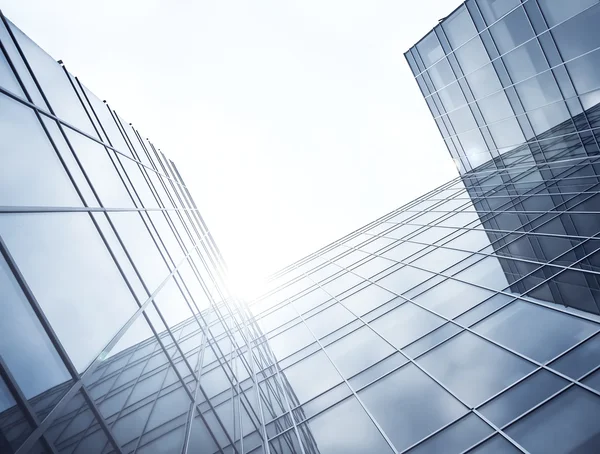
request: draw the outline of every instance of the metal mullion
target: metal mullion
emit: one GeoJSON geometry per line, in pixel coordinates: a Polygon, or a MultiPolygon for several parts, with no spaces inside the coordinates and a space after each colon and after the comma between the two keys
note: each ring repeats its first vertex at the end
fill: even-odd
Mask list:
{"type": "Polygon", "coordinates": [[[177,270],[187,259],[187,257],[193,253],[192,251],[188,256],[182,258],[178,265],[169,274],[142,304],[138,303],[140,307],[133,313],[129,319],[108,343],[104,349],[88,367],[82,375],[82,379],[84,380],[91,376],[94,371],[102,361],[103,356],[107,354],[115,346],[125,333],[137,319],[145,310],[147,306],[151,303],[159,292],[169,281],[177,270]]]}
{"type": "Polygon", "coordinates": [[[114,110],[110,108],[110,106],[105,102],[107,107],[115,122],[119,131],[123,137],[124,141],[126,145],[130,150],[131,155],[135,161],[142,162],[138,155],[137,151],[133,145],[126,132],[124,127],[121,122],[121,120],[114,110]]]}
{"type": "MultiPolygon", "coordinates": [[[[198,400],[198,394],[200,382],[200,378],[202,374],[205,349],[206,349],[207,338],[206,334],[202,329],[202,338],[198,355],[198,370],[194,372],[197,378],[194,393],[194,399],[191,403],[187,419],[182,454],[186,454],[188,452],[191,433],[191,427],[194,422],[196,409],[199,407],[198,400]]],[[[218,441],[212,430],[208,424],[201,411],[198,411],[199,416],[212,438],[220,453],[223,454],[223,450],[220,446],[218,441]]],[[[208,316],[208,320],[210,320],[211,313],[208,316]]]]}
{"type": "MultiPolygon", "coordinates": [[[[62,410],[82,387],[82,382],[78,379],[69,390],[63,395],[59,401],[40,424],[27,438],[14,454],[28,454],[38,440],[42,438],[46,431],[54,421],[62,410]]],[[[52,443],[46,442],[50,445],[52,443]]]]}
{"type": "MultiPolygon", "coordinates": [[[[418,364],[415,360],[400,349],[393,347],[401,354],[412,364],[424,373],[468,409],[474,412],[477,412],[473,407],[467,404],[453,392],[448,387],[418,364]]],[[[354,389],[343,376],[335,364],[331,359],[325,350],[322,344],[317,340],[323,350],[340,375],[344,380],[353,393],[353,394],[361,404],[361,405],[386,440],[390,445],[396,454],[399,454],[387,437],[385,433],[360,399],[354,389]]],[[[421,305],[413,301],[409,298],[402,296],[405,300],[409,301],[423,309],[448,321],[460,327],[461,325],[446,317],[442,316],[436,312],[421,305]]],[[[522,451],[527,453],[518,443],[498,429],[496,428],[497,431],[506,438],[509,442],[522,451]]],[[[347,308],[358,320],[360,320],[381,338],[389,344],[381,335],[362,319],[364,317],[356,315],[353,311],[347,308]]],[[[474,332],[467,328],[463,328],[463,331],[467,330],[491,343],[509,351],[506,347],[503,347],[474,332]]],[[[483,419],[491,426],[494,428],[496,427],[488,421],[483,416],[478,414],[483,419]]],[[[440,345],[461,333],[459,332],[439,344],[440,345]]],[[[301,314],[296,310],[308,329],[310,329],[304,320],[301,314]]],[[[364,279],[369,282],[374,283],[368,279],[364,279]]],[[[337,297],[333,297],[338,301],[337,297]]],[[[313,332],[313,337],[316,337],[313,332]]]]}
{"type": "Polygon", "coordinates": [[[21,290],[31,306],[47,336],[53,345],[67,370],[73,379],[76,380],[79,378],[79,374],[55,332],[28,284],[9,251],[3,239],[0,234],[0,251],[11,271],[21,290]]]}
{"type": "MultiPolygon", "coordinates": [[[[20,410],[31,428],[32,432],[28,437],[29,439],[33,435],[33,431],[40,427],[40,421],[35,411],[22,391],[16,380],[10,371],[1,354],[0,356],[0,378],[6,385],[19,410],[20,410]]],[[[51,443],[48,443],[48,448],[53,454],[58,453],[51,443]]],[[[38,437],[36,437],[36,442],[38,437]]]]}

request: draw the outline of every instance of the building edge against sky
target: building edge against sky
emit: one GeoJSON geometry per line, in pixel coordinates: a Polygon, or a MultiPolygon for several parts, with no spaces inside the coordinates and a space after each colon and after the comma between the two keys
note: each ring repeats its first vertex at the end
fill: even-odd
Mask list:
{"type": "MultiPolygon", "coordinates": [[[[0,452],[125,452],[320,453],[411,452],[596,452],[599,444],[600,362],[599,286],[598,155],[584,127],[571,134],[572,124],[593,120],[594,105],[566,118],[558,116],[531,141],[523,141],[462,172],[460,176],[276,274],[269,294],[247,307],[230,297],[224,284],[222,259],[173,164],[4,18],[0,23],[0,126],[3,140],[0,214],[2,311],[0,350],[0,452]]],[[[539,3],[530,1],[498,16],[499,24],[539,3]]],[[[457,10],[478,8],[493,2],[479,0],[457,10]]],[[[596,13],[597,6],[581,14],[596,13]]]]}

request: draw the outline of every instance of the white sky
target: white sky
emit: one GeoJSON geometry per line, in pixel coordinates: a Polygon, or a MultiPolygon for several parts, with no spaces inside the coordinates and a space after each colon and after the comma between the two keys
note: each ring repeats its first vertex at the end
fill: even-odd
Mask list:
{"type": "Polygon", "coordinates": [[[64,60],[67,68],[176,162],[232,271],[241,281],[252,282],[310,253],[457,175],[453,164],[402,54],[459,3],[439,0],[301,0],[295,1],[273,0],[101,0],[1,0],[0,5],[5,15],[55,58],[64,60]]]}

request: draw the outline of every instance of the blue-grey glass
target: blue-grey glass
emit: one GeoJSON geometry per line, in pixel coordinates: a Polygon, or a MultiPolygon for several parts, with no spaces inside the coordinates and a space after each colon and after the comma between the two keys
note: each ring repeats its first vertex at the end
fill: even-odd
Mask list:
{"type": "Polygon", "coordinates": [[[388,238],[382,237],[381,238],[377,238],[364,244],[360,246],[359,245],[360,249],[368,253],[372,254],[376,252],[393,243],[393,240],[388,238]]]}
{"type": "Polygon", "coordinates": [[[453,111],[448,114],[448,116],[455,130],[458,134],[477,128],[477,124],[474,118],[471,110],[469,106],[466,106],[459,109],[453,111]]]}
{"type": "Polygon", "coordinates": [[[353,376],[394,352],[393,348],[367,326],[364,326],[335,342],[327,346],[325,350],[327,354],[337,367],[346,379],[353,376]]]}
{"type": "Polygon", "coordinates": [[[476,37],[455,51],[455,55],[465,75],[468,74],[491,62],[489,56],[480,38],[476,37]]]}
{"type": "Polygon", "coordinates": [[[5,96],[0,93],[0,137],[2,137],[2,166],[0,166],[0,205],[11,206],[81,206],[82,203],[66,173],[57,155],[33,110],[5,96]]]}
{"type": "Polygon", "coordinates": [[[89,134],[96,137],[92,124],[67,75],[62,66],[30,39],[13,24],[9,22],[10,27],[22,50],[54,112],[62,119],[89,134]]]}
{"type": "Polygon", "coordinates": [[[115,208],[125,208],[134,207],[133,202],[115,167],[115,154],[111,151],[107,150],[103,145],[99,144],[80,134],[65,127],[67,137],[90,180],[100,200],[104,207],[115,208]]]}
{"type": "Polygon", "coordinates": [[[430,272],[409,266],[404,266],[403,268],[377,281],[377,284],[399,295],[400,295],[406,291],[433,276],[430,272]]]}
{"type": "Polygon", "coordinates": [[[158,286],[168,275],[169,271],[142,219],[141,213],[133,212],[110,212],[109,217],[115,227],[117,233],[120,237],[124,244],[125,248],[130,255],[134,265],[137,269],[150,292],[153,292],[158,286]]]}
{"type": "Polygon", "coordinates": [[[15,452],[26,439],[31,432],[32,428],[23,414],[21,410],[17,405],[11,393],[1,377],[0,378],[0,448],[8,454],[15,452]]]}
{"type": "Polygon", "coordinates": [[[380,361],[364,371],[348,380],[349,384],[356,390],[360,389],[390,372],[407,363],[408,361],[405,356],[399,353],[395,353],[380,361]]]}
{"type": "Polygon", "coordinates": [[[495,435],[488,440],[473,449],[468,451],[469,454],[503,454],[520,453],[522,452],[518,449],[505,438],[500,435],[495,435]]]}
{"type": "Polygon", "coordinates": [[[545,363],[600,329],[600,325],[521,300],[517,300],[473,327],[475,331],[493,340],[537,361],[545,363]]]}
{"type": "Polygon", "coordinates": [[[296,431],[292,429],[293,430],[289,430],[282,435],[269,441],[270,452],[274,454],[294,454],[302,452],[296,431]]]}
{"type": "Polygon", "coordinates": [[[363,279],[356,275],[350,273],[346,273],[322,285],[322,289],[330,295],[332,296],[336,296],[350,289],[363,281],[363,279]]]}
{"type": "Polygon", "coordinates": [[[426,67],[430,66],[439,60],[444,56],[444,52],[435,33],[431,32],[417,44],[416,47],[426,67]]]}
{"type": "Polygon", "coordinates": [[[137,307],[133,298],[88,214],[79,213],[0,215],[0,233],[55,331],[78,370],[83,370],[133,313],[137,307]]]}
{"type": "Polygon", "coordinates": [[[151,454],[159,452],[166,454],[177,454],[181,452],[185,435],[185,425],[183,425],[147,443],[140,445],[140,448],[135,452],[142,454],[151,454]]]}
{"type": "Polygon", "coordinates": [[[353,313],[356,315],[361,316],[373,309],[389,301],[395,297],[394,294],[376,285],[371,285],[341,300],[341,304],[342,304],[353,313]]]}
{"type": "Polygon", "coordinates": [[[501,20],[490,27],[490,31],[501,54],[508,52],[528,40],[534,36],[534,32],[523,8],[517,8],[501,20]]]}
{"type": "MultiPolygon", "coordinates": [[[[564,102],[558,102],[529,112],[528,116],[535,133],[539,135],[546,133],[551,129],[570,119],[570,114],[564,102]]],[[[567,134],[575,131],[575,126],[572,123],[568,124],[564,124],[560,131],[553,133],[555,135],[567,134]]]]}
{"type": "Polygon", "coordinates": [[[479,408],[480,412],[494,424],[499,427],[503,427],[530,409],[568,385],[568,382],[554,374],[542,369],[526,379],[479,408]]]}
{"type": "Polygon", "coordinates": [[[421,337],[445,323],[443,319],[407,301],[406,303],[374,320],[370,324],[373,328],[397,348],[401,348],[421,337]]]}
{"type": "Polygon", "coordinates": [[[342,305],[336,302],[335,304],[305,320],[308,327],[317,338],[320,338],[340,328],[356,318],[342,305]]]}
{"type": "Polygon", "coordinates": [[[600,336],[597,335],[578,346],[550,364],[553,369],[577,380],[598,366],[600,354],[600,336]]]}
{"type": "Polygon", "coordinates": [[[525,138],[518,122],[513,118],[509,118],[489,125],[489,130],[493,138],[498,149],[507,149],[500,152],[508,151],[518,145],[522,144],[525,140],[525,138]]]}
{"type": "Polygon", "coordinates": [[[381,257],[374,257],[374,258],[362,264],[357,267],[352,269],[352,272],[363,278],[368,279],[389,268],[395,264],[394,262],[381,257]]]}
{"type": "Polygon", "coordinates": [[[597,72],[596,69],[600,63],[600,50],[597,50],[569,62],[566,65],[570,76],[577,93],[582,94],[596,90],[600,88],[600,76],[597,72]]]}
{"type": "Polygon", "coordinates": [[[454,276],[456,278],[471,283],[497,290],[502,290],[508,286],[508,282],[498,259],[494,257],[487,257],[454,276]]]}
{"type": "Polygon", "coordinates": [[[530,452],[558,453],[573,452],[595,452],[600,442],[600,429],[597,423],[600,413],[600,398],[596,395],[577,386],[573,386],[506,429],[506,433],[530,452]],[[566,426],[570,430],[563,430],[566,426]]]}
{"type": "Polygon", "coordinates": [[[447,323],[439,328],[428,334],[404,348],[402,352],[413,358],[417,357],[437,345],[445,341],[460,332],[462,330],[455,323],[447,323]]]}
{"type": "Polygon", "coordinates": [[[266,334],[278,327],[284,325],[294,319],[298,315],[292,304],[287,304],[281,308],[271,312],[263,316],[257,320],[257,324],[261,329],[264,334],[266,334]]]}
{"type": "Polygon", "coordinates": [[[304,323],[300,323],[269,339],[269,345],[270,349],[277,360],[280,360],[305,347],[316,340],[310,331],[304,323]]]}
{"type": "Polygon", "coordinates": [[[497,310],[511,301],[513,298],[507,295],[501,294],[496,294],[458,317],[456,320],[462,325],[469,327],[497,310]]]}
{"type": "Polygon", "coordinates": [[[191,402],[188,395],[183,387],[179,387],[179,388],[158,398],[153,409],[146,427],[146,431],[151,430],[161,424],[187,412],[191,402]]]}
{"type": "Polygon", "coordinates": [[[439,90],[449,84],[453,82],[456,78],[446,58],[444,58],[429,69],[428,72],[436,89],[439,90]]]}
{"type": "MultiPolygon", "coordinates": [[[[396,261],[401,262],[415,254],[416,252],[420,251],[426,247],[425,245],[417,243],[411,242],[405,241],[407,242],[401,242],[396,246],[382,253],[383,256],[396,261]]],[[[412,231],[418,228],[415,226],[408,226],[411,228],[407,230],[409,231],[404,230],[398,233],[398,236],[404,236],[412,231]]]]}
{"type": "Polygon", "coordinates": [[[472,92],[476,99],[482,98],[503,89],[498,77],[497,73],[492,65],[490,63],[466,76],[466,79],[472,92]]]}
{"type": "Polygon", "coordinates": [[[331,362],[323,351],[319,351],[297,363],[282,371],[282,378],[289,392],[292,406],[303,403],[313,398],[341,382],[342,378],[338,373],[331,362]],[[319,371],[319,380],[307,380],[307,377],[312,375],[315,371],[319,371]]]}
{"type": "Polygon", "coordinates": [[[302,422],[343,400],[350,396],[352,392],[346,383],[341,383],[330,390],[298,408],[294,411],[294,415],[297,422],[302,422]]]}
{"type": "Polygon", "coordinates": [[[454,82],[443,88],[438,92],[438,96],[439,95],[446,112],[452,111],[466,104],[466,100],[464,95],[458,83],[454,82]]]}
{"type": "Polygon", "coordinates": [[[131,152],[127,146],[121,132],[118,128],[107,104],[103,102],[87,88],[83,86],[84,93],[89,102],[94,114],[98,119],[108,139],[107,143],[118,150],[121,153],[131,156],[131,152]]]}
{"type": "Polygon", "coordinates": [[[435,348],[435,349],[419,358],[417,362],[435,377],[443,383],[461,399],[469,405],[478,405],[534,369],[534,365],[468,332],[463,332],[457,336],[435,348]]]}
{"type": "Polygon", "coordinates": [[[514,116],[514,112],[510,104],[506,95],[503,91],[500,91],[478,101],[478,105],[485,120],[489,124],[509,117],[514,116]]]}
{"type": "Polygon", "coordinates": [[[413,364],[408,364],[357,393],[392,442],[398,451],[402,451],[433,432],[463,415],[467,412],[466,408],[413,364]]]}
{"type": "Polygon", "coordinates": [[[142,167],[134,161],[120,155],[119,159],[122,164],[124,169],[134,188],[134,189],[141,201],[141,205],[145,208],[159,208],[159,205],[149,186],[149,185],[142,172],[142,167]]]}
{"type": "Polygon", "coordinates": [[[29,302],[26,298],[3,258],[0,258],[0,293],[3,297],[0,301],[0,311],[3,315],[0,319],[0,355],[10,370],[26,398],[31,399],[71,379],[70,375],[40,323],[29,302]],[[43,374],[38,372],[44,370],[43,374]]]}
{"type": "Polygon", "coordinates": [[[600,46],[600,33],[595,25],[597,24],[600,17],[600,4],[596,3],[583,14],[578,15],[556,26],[552,31],[552,35],[562,56],[565,61],[570,60],[592,50],[600,46]]]}
{"type": "Polygon", "coordinates": [[[2,52],[0,52],[0,87],[1,87],[25,99],[25,97],[16,77],[2,52]]]}
{"type": "Polygon", "coordinates": [[[492,428],[481,419],[473,413],[469,414],[415,447],[407,452],[411,454],[432,454],[436,453],[459,454],[474,444],[485,438],[493,432],[492,428]]]}
{"type": "Polygon", "coordinates": [[[334,264],[330,263],[319,269],[309,274],[310,279],[311,279],[315,282],[319,282],[328,278],[341,271],[340,267],[334,264]]]}
{"type": "Polygon", "coordinates": [[[307,452],[317,452],[321,454],[348,454],[369,452],[386,453],[392,453],[392,450],[355,398],[350,398],[312,419],[307,424],[310,437],[302,439],[307,452]]]}
{"type": "Polygon", "coordinates": [[[568,19],[590,7],[598,4],[598,0],[571,0],[567,2],[559,0],[538,0],[538,2],[547,22],[550,27],[554,26],[568,19]]]}
{"type": "Polygon", "coordinates": [[[450,318],[455,317],[468,310],[494,294],[490,291],[451,279],[447,279],[426,292],[414,298],[415,302],[422,305],[443,316],[450,318]]]}
{"type": "Polygon", "coordinates": [[[532,40],[517,48],[511,51],[502,57],[508,72],[511,78],[513,83],[518,83],[543,71],[548,69],[548,64],[537,40],[532,40]]]}
{"type": "Polygon", "coordinates": [[[442,21],[442,27],[453,49],[457,48],[466,42],[478,33],[466,7],[463,6],[442,21]]]}
{"type": "Polygon", "coordinates": [[[488,25],[490,25],[499,19],[507,13],[516,7],[520,4],[519,0],[505,0],[501,1],[493,0],[477,0],[477,3],[482,14],[484,18],[488,25]]]}

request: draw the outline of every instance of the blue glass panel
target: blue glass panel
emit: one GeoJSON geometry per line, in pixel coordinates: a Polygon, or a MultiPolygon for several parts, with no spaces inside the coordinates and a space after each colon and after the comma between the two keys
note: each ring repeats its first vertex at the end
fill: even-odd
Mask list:
{"type": "Polygon", "coordinates": [[[490,28],[491,33],[501,54],[508,52],[534,36],[533,30],[527,17],[525,12],[522,8],[518,8],[509,14],[490,28]]]}
{"type": "Polygon", "coordinates": [[[488,25],[492,24],[503,16],[511,10],[516,7],[520,4],[519,0],[505,0],[501,1],[493,0],[477,0],[480,9],[488,25]]]}
{"type": "MultiPolygon", "coordinates": [[[[0,355],[7,365],[26,398],[30,399],[43,393],[51,393],[51,389],[70,380],[70,376],[30,305],[13,276],[4,259],[0,257],[0,293],[2,297],[0,301],[0,311],[3,315],[0,319],[0,355]],[[43,373],[38,372],[43,369],[43,373]]],[[[39,408],[40,412],[48,408],[39,408]]],[[[38,407],[33,400],[34,407],[38,407]]]]}
{"type": "Polygon", "coordinates": [[[591,7],[585,14],[581,14],[568,20],[557,26],[552,30],[552,34],[555,39],[558,48],[564,60],[569,60],[595,49],[600,46],[600,32],[596,26],[600,18],[600,5],[595,1],[596,5],[591,7]]]}
{"type": "Polygon", "coordinates": [[[534,365],[468,332],[464,332],[437,347],[417,360],[423,367],[469,405],[477,405],[519,379],[534,369],[534,365]]]}
{"type": "Polygon", "coordinates": [[[303,438],[306,452],[317,452],[321,454],[356,454],[368,452],[384,453],[392,453],[392,450],[377,429],[355,398],[350,398],[312,419],[307,424],[307,431],[301,426],[300,431],[311,435],[303,438]]]}
{"type": "Polygon", "coordinates": [[[473,330],[535,360],[543,363],[550,360],[598,330],[600,325],[595,324],[569,315],[520,300],[518,300],[476,325],[473,330]]]}
{"type": "Polygon", "coordinates": [[[566,20],[594,5],[598,4],[598,0],[570,0],[566,2],[561,0],[538,0],[541,9],[550,27],[554,26],[561,22],[566,20]]]}
{"type": "Polygon", "coordinates": [[[2,164],[0,168],[0,205],[11,206],[81,206],[82,203],[66,173],[57,155],[33,110],[5,96],[0,93],[0,135],[2,142],[2,164]]]}
{"type": "Polygon", "coordinates": [[[506,433],[530,452],[557,453],[574,452],[583,453],[596,451],[600,443],[600,429],[597,422],[600,417],[600,397],[576,386],[570,388],[506,429],[506,433]],[[570,430],[564,430],[566,426],[570,430]]]}
{"type": "Polygon", "coordinates": [[[398,451],[402,451],[421,439],[450,422],[465,414],[468,410],[448,393],[414,365],[408,364],[357,393],[392,442],[398,451]]]}
{"type": "Polygon", "coordinates": [[[0,232],[21,271],[70,357],[80,371],[84,369],[134,312],[137,307],[131,294],[89,216],[83,213],[54,213],[44,214],[0,215],[0,232]]]}
{"type": "Polygon", "coordinates": [[[479,409],[482,414],[498,427],[502,427],[544,400],[565,387],[569,382],[545,370],[540,370],[534,374],[484,405],[479,409]]]}
{"type": "Polygon", "coordinates": [[[442,27],[444,30],[453,49],[457,48],[466,42],[477,34],[477,31],[473,22],[465,6],[463,6],[446,18],[442,23],[442,27]]]}

